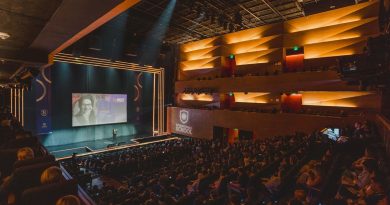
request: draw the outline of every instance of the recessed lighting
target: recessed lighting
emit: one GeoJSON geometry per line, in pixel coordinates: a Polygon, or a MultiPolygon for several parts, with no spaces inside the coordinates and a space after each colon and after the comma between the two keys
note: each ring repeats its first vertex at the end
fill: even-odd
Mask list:
{"type": "Polygon", "coordinates": [[[11,36],[9,34],[4,32],[0,32],[0,39],[5,40],[11,36]]]}

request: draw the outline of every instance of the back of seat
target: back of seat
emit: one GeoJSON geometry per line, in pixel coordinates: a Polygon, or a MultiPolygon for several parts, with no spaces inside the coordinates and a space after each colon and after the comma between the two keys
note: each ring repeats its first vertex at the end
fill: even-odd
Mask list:
{"type": "Polygon", "coordinates": [[[28,166],[36,164],[51,162],[55,161],[55,157],[52,155],[47,155],[45,156],[32,159],[17,161],[15,162],[13,166],[14,170],[21,167],[28,166]]]}
{"type": "Polygon", "coordinates": [[[58,162],[53,161],[55,162],[48,162],[26,166],[21,167],[16,169],[13,173],[14,184],[13,191],[17,191],[18,193],[16,194],[19,194],[26,189],[36,186],[40,185],[40,177],[43,171],[48,168],[52,166],[59,166],[58,162]]]}
{"type": "Polygon", "coordinates": [[[59,199],[64,196],[69,195],[75,195],[77,196],[78,189],[77,182],[74,180],[71,180],[63,182],[54,184],[50,184],[31,188],[24,191],[20,200],[18,204],[21,205],[54,205],[58,199],[59,199]]]}
{"type": "Polygon", "coordinates": [[[11,174],[12,172],[12,166],[16,160],[18,158],[16,157],[18,149],[7,149],[1,150],[0,148],[0,168],[1,178],[2,178],[11,174]]]}

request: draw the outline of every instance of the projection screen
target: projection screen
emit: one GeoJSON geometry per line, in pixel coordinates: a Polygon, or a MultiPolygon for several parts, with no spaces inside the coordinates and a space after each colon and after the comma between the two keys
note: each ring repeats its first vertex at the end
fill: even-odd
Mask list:
{"type": "Polygon", "coordinates": [[[104,94],[82,93],[72,93],[72,126],[75,127],[82,126],[99,125],[106,124],[123,123],[127,122],[127,94],[104,94]]]}

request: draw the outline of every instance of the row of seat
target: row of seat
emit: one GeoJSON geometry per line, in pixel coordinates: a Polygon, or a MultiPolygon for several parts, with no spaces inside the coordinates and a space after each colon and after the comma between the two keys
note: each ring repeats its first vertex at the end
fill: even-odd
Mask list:
{"type": "MultiPolygon", "coordinates": [[[[59,174],[59,180],[52,183],[42,183],[42,175],[49,169],[53,169],[62,170],[59,163],[56,160],[54,156],[49,154],[45,147],[39,142],[38,138],[29,134],[20,128],[14,129],[15,126],[8,126],[7,123],[2,123],[1,130],[5,130],[0,135],[1,140],[0,147],[0,204],[31,205],[54,205],[61,197],[69,195],[77,196],[79,190],[78,189],[77,181],[72,179],[67,180],[63,175],[59,174]],[[20,150],[32,150],[31,158],[23,159],[19,158],[20,150]]],[[[2,121],[7,120],[2,117],[2,121]]]]}

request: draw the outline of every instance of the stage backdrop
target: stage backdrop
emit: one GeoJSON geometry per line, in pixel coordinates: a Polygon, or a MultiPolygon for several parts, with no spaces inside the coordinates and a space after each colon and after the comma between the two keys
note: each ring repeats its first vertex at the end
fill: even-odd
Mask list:
{"type": "Polygon", "coordinates": [[[152,134],[152,110],[153,74],[130,71],[73,64],[63,63],[56,63],[51,67],[52,90],[51,105],[52,113],[52,133],[42,136],[42,141],[45,146],[68,144],[85,141],[104,139],[112,137],[112,129],[118,129],[118,136],[126,136],[130,135],[139,136],[152,134]],[[72,127],[72,93],[91,93],[114,94],[126,94],[128,98],[127,101],[127,123],[78,127],[72,127]]]}

